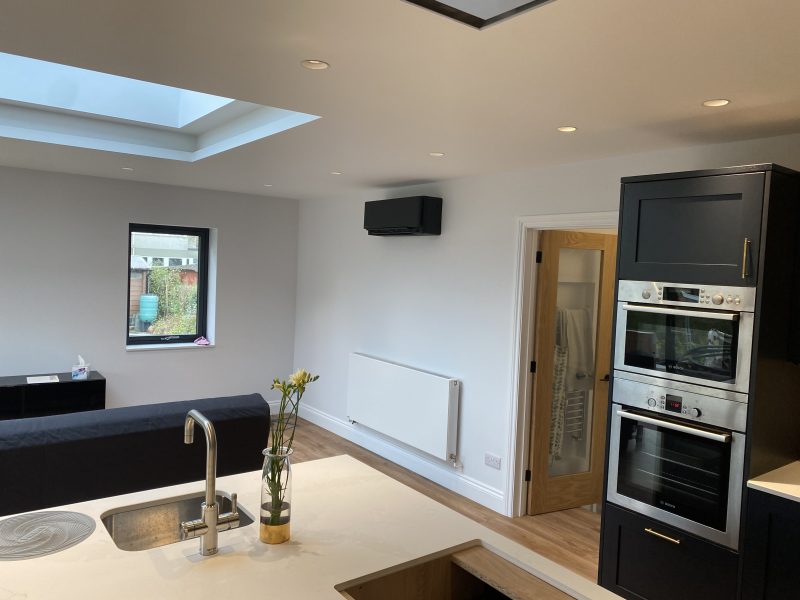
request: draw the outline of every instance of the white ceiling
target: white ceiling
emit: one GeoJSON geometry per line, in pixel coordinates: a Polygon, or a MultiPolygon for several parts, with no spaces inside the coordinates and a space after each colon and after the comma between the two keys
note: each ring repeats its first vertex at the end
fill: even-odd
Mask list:
{"type": "Polygon", "coordinates": [[[321,116],[318,121],[191,164],[13,140],[0,140],[0,164],[288,197],[339,197],[365,188],[376,189],[441,179],[547,165],[662,148],[800,132],[800,46],[797,42],[800,4],[794,0],[602,0],[556,0],[480,31],[401,0],[90,0],[19,0],[0,4],[0,51],[13,53],[321,116]],[[306,58],[324,59],[333,65],[326,71],[308,71],[299,65],[306,58]],[[702,99],[728,97],[732,104],[722,109],[702,108],[702,99]],[[577,125],[576,134],[557,133],[558,125],[577,125]],[[445,158],[430,158],[432,150],[448,153],[445,158]]]}

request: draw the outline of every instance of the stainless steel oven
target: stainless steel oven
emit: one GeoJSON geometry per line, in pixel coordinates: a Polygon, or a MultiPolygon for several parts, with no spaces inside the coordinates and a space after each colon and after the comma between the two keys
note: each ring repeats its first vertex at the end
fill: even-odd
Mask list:
{"type": "Polygon", "coordinates": [[[737,401],[739,394],[680,383],[671,384],[644,376],[615,373],[614,380],[607,494],[607,500],[722,545],[736,549],[738,544],[743,474],[747,403],[737,401]]]}
{"type": "Polygon", "coordinates": [[[654,282],[619,281],[614,366],[616,370],[648,375],[669,380],[713,387],[748,394],[755,302],[755,288],[726,287],[654,282]]]}

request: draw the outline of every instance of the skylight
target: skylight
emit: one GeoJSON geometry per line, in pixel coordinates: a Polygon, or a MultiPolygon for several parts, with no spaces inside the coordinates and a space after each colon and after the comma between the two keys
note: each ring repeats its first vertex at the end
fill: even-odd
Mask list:
{"type": "Polygon", "coordinates": [[[192,162],[315,120],[316,116],[84,69],[0,52],[0,136],[19,139],[192,162]]]}
{"type": "Polygon", "coordinates": [[[481,28],[513,16],[551,0],[406,0],[412,3],[432,10],[477,28],[481,28]]]}

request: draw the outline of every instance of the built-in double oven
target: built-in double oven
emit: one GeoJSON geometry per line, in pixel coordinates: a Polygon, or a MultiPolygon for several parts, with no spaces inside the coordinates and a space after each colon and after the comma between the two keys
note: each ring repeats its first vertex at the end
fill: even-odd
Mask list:
{"type": "Polygon", "coordinates": [[[648,282],[619,281],[607,500],[733,549],[738,547],[750,365],[755,299],[755,289],[648,282]]]}

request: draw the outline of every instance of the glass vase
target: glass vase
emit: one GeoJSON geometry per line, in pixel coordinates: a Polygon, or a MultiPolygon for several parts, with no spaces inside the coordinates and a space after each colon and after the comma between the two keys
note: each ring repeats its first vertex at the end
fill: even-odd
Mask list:
{"type": "Polygon", "coordinates": [[[259,537],[262,542],[269,544],[278,544],[288,541],[290,537],[291,491],[291,463],[290,458],[293,450],[282,447],[277,453],[273,453],[268,449],[263,450],[264,460],[262,479],[259,537]]]}

